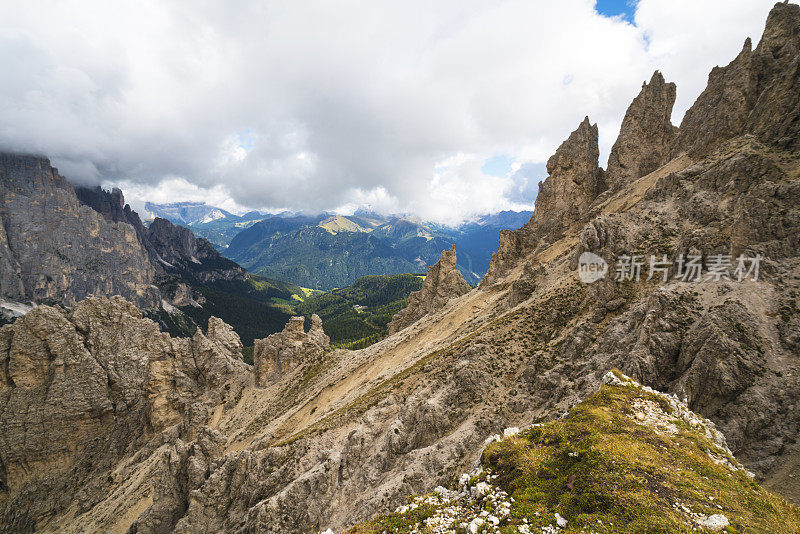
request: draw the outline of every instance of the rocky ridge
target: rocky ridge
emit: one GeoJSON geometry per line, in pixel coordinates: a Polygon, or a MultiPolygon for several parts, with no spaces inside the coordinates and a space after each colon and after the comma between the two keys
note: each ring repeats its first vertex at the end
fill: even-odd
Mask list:
{"type": "MultiPolygon", "coordinates": [[[[775,95],[749,108],[745,129],[698,151],[682,149],[652,172],[604,192],[595,154],[596,130],[585,120],[552,162],[549,189],[526,228],[503,234],[491,274],[477,287],[365,350],[324,352],[314,364],[300,363],[259,387],[249,385],[213,410],[206,429],[176,437],[171,430],[143,434],[150,447],[133,445],[107,463],[113,476],[63,475],[70,489],[57,506],[45,507],[52,493],[46,483],[31,480],[25,491],[35,506],[27,509],[18,486],[5,495],[4,531],[26,523],[43,532],[127,529],[133,532],[290,532],[339,531],[406,504],[411,494],[425,495],[438,486],[457,487],[459,476],[480,460],[501,476],[505,447],[511,444],[537,455],[533,433],[557,427],[571,409],[586,415],[578,403],[595,393],[621,395],[620,389],[600,388],[609,369],[617,368],[648,387],[674,395],[722,432],[734,458],[718,450],[703,431],[689,449],[698,469],[680,472],[701,490],[693,502],[675,501],[667,491],[647,497],[662,512],[669,510],[667,532],[715,524],[694,521],[722,514],[734,525],[753,520],[736,502],[715,504],[710,500],[717,473],[731,472],[729,484],[742,484],[740,494],[752,491],[787,512],[773,517],[766,531],[796,530],[793,509],[740,477],[739,462],[767,487],[798,502],[800,491],[795,475],[800,458],[796,437],[800,428],[800,256],[800,162],[794,149],[793,114],[785,105],[800,47],[791,39],[800,32],[800,7],[779,3],[771,12],[758,54],[776,69],[761,69],[757,93],[775,95]],[[624,254],[699,255],[705,276],[715,255],[762,257],[759,277],[702,277],[702,282],[677,278],[677,266],[668,267],[667,278],[614,280],[614,260],[624,254]],[[608,260],[612,277],[584,285],[575,268],[586,251],[608,260]],[[486,438],[512,427],[532,429],[494,445],[496,454],[481,455],[486,438]],[[557,190],[579,208],[563,213],[549,212],[566,201],[552,196],[557,190]],[[99,496],[79,506],[83,493],[99,496]],[[531,426],[555,420],[555,427],[531,426]]],[[[550,494],[576,505],[593,499],[588,477],[570,479],[562,469],[595,457],[562,448],[549,477],[530,476],[538,495],[516,519],[559,529],[557,511],[568,529],[577,524],[580,508],[556,509],[550,494]]],[[[663,444],[685,438],[686,419],[671,416],[671,405],[650,397],[639,400],[617,396],[621,424],[636,429],[617,452],[648,450],[657,461],[663,444]]],[[[88,436],[103,422],[102,412],[75,405],[88,436]]],[[[673,139],[670,152],[703,122],[695,119],[673,139]]],[[[0,442],[3,470],[8,470],[7,451],[17,450],[0,442]]],[[[11,427],[27,415],[9,410],[11,427]]],[[[641,473],[648,489],[661,487],[641,473]]],[[[70,353],[53,343],[50,354],[70,353]]],[[[714,110],[708,110],[711,123],[722,117],[714,110]]],[[[591,413],[604,421],[602,408],[591,413]]],[[[605,457],[612,467],[617,455],[605,457]]]]}
{"type": "Polygon", "coordinates": [[[122,191],[116,188],[109,192],[99,187],[89,188],[80,186],[75,188],[76,195],[82,203],[92,208],[109,221],[126,223],[134,228],[140,243],[147,252],[153,268],[157,274],[157,283],[168,302],[175,306],[183,306],[193,303],[199,306],[204,298],[192,286],[223,280],[247,281],[249,274],[234,262],[225,258],[205,239],[195,237],[191,230],[174,224],[163,218],[155,218],[148,228],[144,225],[138,215],[125,201],[122,191]]]}
{"type": "Polygon", "coordinates": [[[241,342],[231,328],[217,319],[210,319],[206,336],[199,329],[193,338],[174,339],[160,332],[157,324],[143,317],[136,307],[119,297],[84,299],[69,312],[57,307],[39,306],[0,331],[0,426],[4,429],[0,438],[2,524],[4,531],[20,532],[38,530],[50,515],[73,506],[73,514],[88,510],[103,499],[115,481],[114,468],[120,460],[136,452],[146,454],[157,448],[162,440],[194,441],[203,425],[209,422],[215,409],[233,400],[252,379],[248,366],[241,361],[241,342]]]}
{"type": "Polygon", "coordinates": [[[426,277],[420,290],[411,293],[408,298],[408,306],[393,316],[388,326],[388,331],[390,335],[402,330],[420,319],[444,307],[450,299],[458,297],[470,291],[470,287],[456,267],[457,257],[454,244],[449,251],[443,251],[438,262],[432,266],[428,267],[426,277]]]}

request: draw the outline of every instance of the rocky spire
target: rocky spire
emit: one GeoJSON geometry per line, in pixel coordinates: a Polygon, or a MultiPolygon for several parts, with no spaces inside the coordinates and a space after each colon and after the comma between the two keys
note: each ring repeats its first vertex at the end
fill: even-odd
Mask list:
{"type": "Polygon", "coordinates": [[[745,133],[754,133],[767,142],[778,142],[789,137],[787,129],[796,133],[800,128],[797,124],[800,111],[796,106],[799,82],[797,76],[800,47],[800,5],[779,3],[770,12],[762,38],[757,48],[753,51],[751,39],[747,39],[740,54],[727,66],[714,68],[709,75],[707,87],[686,113],[672,151],[673,155],[685,151],[694,157],[702,156],[721,142],[745,133]]]}
{"type": "Polygon", "coordinates": [[[289,319],[282,332],[273,334],[264,339],[256,339],[254,345],[254,366],[256,386],[267,386],[301,364],[318,360],[322,355],[330,349],[329,337],[323,331],[321,318],[315,314],[311,318],[312,325],[308,333],[304,331],[304,317],[298,315],[289,319]]]}
{"type": "Polygon", "coordinates": [[[669,158],[670,147],[678,129],[673,126],[670,119],[676,96],[676,87],[674,83],[666,83],[663,76],[659,71],[655,71],[649,83],[644,83],[640,92],[627,109],[618,137],[612,148],[608,163],[605,179],[611,189],[616,190],[663,165],[669,158]]]}
{"type": "Polygon", "coordinates": [[[709,75],[707,86],[684,116],[672,155],[685,151],[690,155],[696,157],[705,153],[719,142],[741,134],[750,109],[755,104],[758,83],[751,46],[751,42],[748,37],[740,54],[725,67],[714,67],[709,75]]]}
{"type": "Polygon", "coordinates": [[[519,259],[537,246],[541,241],[550,242],[557,241],[572,224],[582,221],[588,214],[591,206],[598,195],[607,189],[603,170],[598,166],[599,153],[597,124],[591,125],[588,115],[560,146],[547,162],[548,178],[540,183],[533,216],[527,224],[518,230],[503,230],[500,234],[498,251],[493,254],[489,269],[481,282],[481,287],[493,283],[497,278],[513,266],[519,259]]]}
{"type": "Polygon", "coordinates": [[[470,287],[456,267],[457,254],[454,245],[450,251],[443,251],[439,261],[427,269],[427,275],[420,290],[409,294],[407,307],[396,314],[388,325],[390,335],[409,326],[423,317],[439,310],[451,299],[462,295],[470,291],[470,287]]]}
{"type": "Polygon", "coordinates": [[[573,223],[579,221],[585,216],[594,200],[606,187],[603,177],[603,173],[598,164],[599,154],[597,124],[591,125],[588,116],[581,123],[559,147],[547,163],[548,178],[540,186],[532,220],[539,236],[547,234],[554,240],[573,223]]]}
{"type": "Polygon", "coordinates": [[[798,106],[798,96],[800,92],[800,6],[793,4],[777,4],[770,13],[765,30],[756,52],[766,58],[763,62],[773,64],[776,72],[769,84],[761,83],[764,88],[748,118],[745,130],[756,135],[764,141],[789,149],[800,150],[800,106],[798,106]]]}

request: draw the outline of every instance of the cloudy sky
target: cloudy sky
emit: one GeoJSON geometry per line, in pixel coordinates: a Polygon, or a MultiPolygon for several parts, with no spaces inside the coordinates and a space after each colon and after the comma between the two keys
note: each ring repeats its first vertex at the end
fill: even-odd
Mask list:
{"type": "Polygon", "coordinates": [[[657,67],[679,87],[673,122],[677,123],[703,88],[710,68],[730,62],[749,35],[757,42],[773,0],[642,0],[638,2],[577,0],[289,0],[283,1],[139,0],[135,2],[0,0],[0,149],[46,154],[72,182],[120,185],[135,208],[145,201],[204,200],[232,210],[251,208],[347,211],[364,204],[385,212],[406,212],[452,224],[476,214],[531,206],[548,157],[587,114],[599,126],[602,164],[616,136],[626,107],[657,67]]]}

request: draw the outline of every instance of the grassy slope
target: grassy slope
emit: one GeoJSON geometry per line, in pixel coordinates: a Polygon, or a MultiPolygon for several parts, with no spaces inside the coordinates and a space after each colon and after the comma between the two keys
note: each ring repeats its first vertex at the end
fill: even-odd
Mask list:
{"type": "MultiPolygon", "coordinates": [[[[417,499],[418,506],[403,513],[390,513],[356,526],[348,532],[363,533],[425,531],[424,520],[442,514],[444,508],[461,510],[453,522],[454,528],[485,510],[495,513],[498,500],[510,502],[510,513],[499,526],[491,530],[507,534],[520,532],[520,526],[527,524],[530,532],[541,532],[543,527],[555,525],[555,512],[568,521],[565,532],[630,533],[667,533],[707,531],[696,524],[696,517],[722,514],[731,522],[724,532],[800,533],[800,510],[758,486],[744,471],[718,463],[724,458],[736,464],[734,459],[714,446],[701,429],[667,415],[670,411],[663,398],[635,386],[606,385],[596,394],[573,408],[566,418],[538,426],[488,446],[482,456],[483,472],[469,482],[473,486],[479,481],[489,481],[499,496],[504,492],[514,499],[463,499],[458,503],[436,504],[436,499],[417,499]],[[673,435],[636,420],[634,402],[646,401],[663,409],[665,420],[675,425],[677,432],[673,435]],[[715,460],[706,451],[714,451],[715,460]]],[[[480,531],[491,531],[485,524],[480,531]]]]}
{"type": "Polygon", "coordinates": [[[412,274],[400,274],[398,275],[373,275],[360,278],[352,285],[311,298],[298,306],[298,313],[308,316],[315,313],[322,317],[324,330],[331,338],[332,344],[342,348],[361,348],[377,341],[386,335],[387,325],[393,315],[404,307],[409,293],[420,289],[423,280],[420,276],[412,274]],[[353,307],[358,305],[367,307],[359,312],[353,307]]]}

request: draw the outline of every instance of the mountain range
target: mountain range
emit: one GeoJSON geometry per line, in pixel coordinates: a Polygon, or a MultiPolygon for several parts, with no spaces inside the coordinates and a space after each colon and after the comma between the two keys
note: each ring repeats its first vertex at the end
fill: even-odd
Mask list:
{"type": "Polygon", "coordinates": [[[349,285],[362,276],[381,274],[397,274],[423,271],[438,260],[440,252],[456,245],[459,251],[459,269],[469,283],[476,284],[487,270],[500,230],[519,228],[530,219],[532,212],[518,212],[508,211],[482,216],[456,227],[449,227],[419,220],[411,216],[385,215],[362,209],[351,215],[330,213],[307,215],[285,212],[272,215],[254,211],[239,217],[204,204],[183,202],[178,204],[159,205],[148,203],[148,210],[179,224],[183,224],[210,241],[224,254],[252,272],[271,278],[315,289],[328,290],[349,285]],[[212,220],[213,214],[221,215],[212,220]]]}
{"type": "MultiPolygon", "coordinates": [[[[605,169],[600,166],[597,124],[583,118],[550,158],[531,219],[517,230],[503,230],[486,274],[475,288],[461,275],[456,249],[444,251],[387,326],[389,336],[361,350],[333,348],[319,315],[289,318],[283,330],[253,341],[253,366],[244,361],[240,335],[220,318],[212,317],[189,337],[172,336],[141,312],[171,293],[158,282],[170,270],[204,269],[181,276],[218,281],[240,276],[206,244],[155,219],[149,228],[114,220],[132,216],[111,191],[79,201],[72,187],[42,157],[0,155],[0,283],[4,299],[30,299],[37,305],[0,330],[0,532],[256,533],[545,533],[800,532],[800,156],[800,5],[779,2],[771,10],[757,47],[748,39],[730,64],[711,70],[707,85],[677,127],[670,122],[677,88],[656,71],[627,108],[605,169]]],[[[288,231],[378,237],[366,232],[329,231],[316,225],[288,231]]],[[[347,293],[330,307],[352,305],[347,293]]]]}

